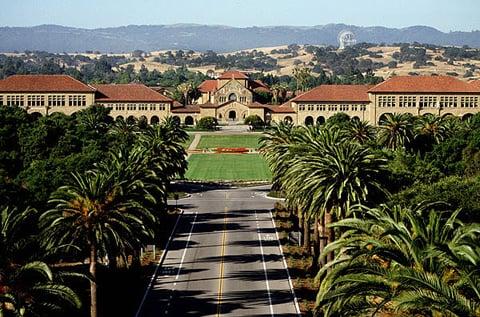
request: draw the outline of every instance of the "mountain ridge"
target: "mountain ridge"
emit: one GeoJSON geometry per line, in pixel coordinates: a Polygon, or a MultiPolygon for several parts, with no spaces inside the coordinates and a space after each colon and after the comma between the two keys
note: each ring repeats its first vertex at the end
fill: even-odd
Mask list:
{"type": "Polygon", "coordinates": [[[382,26],[372,26],[364,27],[339,23],[313,26],[262,26],[234,27],[223,25],[209,25],[185,23],[167,25],[131,25],[90,29],[48,24],[26,27],[0,27],[0,52],[8,52],[30,50],[39,50],[51,52],[84,52],[89,50],[116,53],[137,50],[153,51],[157,50],[178,49],[201,51],[211,50],[219,52],[236,51],[246,49],[293,44],[332,45],[338,45],[337,40],[339,32],[346,29],[355,33],[358,42],[378,43],[409,43],[416,42],[447,46],[461,46],[480,47],[480,30],[468,31],[456,31],[444,32],[429,26],[418,25],[401,28],[390,28],[382,26]]]}

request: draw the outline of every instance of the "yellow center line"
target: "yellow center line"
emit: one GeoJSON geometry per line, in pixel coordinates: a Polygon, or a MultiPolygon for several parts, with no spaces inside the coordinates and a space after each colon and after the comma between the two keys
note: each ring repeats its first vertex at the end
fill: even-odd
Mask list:
{"type": "MultiPolygon", "coordinates": [[[[222,298],[223,286],[224,264],[225,246],[226,238],[227,230],[226,232],[227,220],[227,215],[228,209],[225,205],[224,214],[224,218],[223,235],[222,240],[221,261],[220,271],[219,286],[218,297],[217,312],[217,316],[221,316],[221,306],[222,298]]],[[[227,193],[226,195],[225,200],[226,202],[227,198],[227,193]]]]}

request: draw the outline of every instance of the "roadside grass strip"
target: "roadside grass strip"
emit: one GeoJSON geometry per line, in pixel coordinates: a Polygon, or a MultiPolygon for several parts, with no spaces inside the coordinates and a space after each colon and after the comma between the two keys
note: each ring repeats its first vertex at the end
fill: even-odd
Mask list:
{"type": "Polygon", "coordinates": [[[260,135],[257,134],[253,135],[221,135],[223,136],[215,135],[203,135],[196,149],[204,149],[227,148],[245,148],[256,149],[259,147],[259,143],[260,135]]]}
{"type": "Polygon", "coordinates": [[[267,181],[271,180],[271,173],[264,159],[259,154],[192,154],[188,160],[189,166],[185,176],[186,180],[203,181],[267,181]]]}

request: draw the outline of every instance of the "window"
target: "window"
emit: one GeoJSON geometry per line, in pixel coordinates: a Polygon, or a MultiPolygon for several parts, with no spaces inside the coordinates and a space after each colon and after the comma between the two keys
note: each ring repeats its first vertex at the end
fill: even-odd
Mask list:
{"type": "Polygon", "coordinates": [[[440,107],[445,108],[452,108],[457,107],[457,98],[453,96],[442,96],[441,98],[440,96],[440,101],[439,103],[440,107]]]}
{"type": "Polygon", "coordinates": [[[436,107],[436,97],[432,96],[420,96],[419,101],[419,107],[424,108],[431,108],[436,107]]]}
{"type": "Polygon", "coordinates": [[[127,104],[127,110],[132,111],[136,111],[136,104],[127,104]]]}
{"type": "Polygon", "coordinates": [[[360,108],[361,111],[366,111],[366,105],[361,105],[360,108]]]}
{"type": "Polygon", "coordinates": [[[28,95],[27,98],[27,106],[32,107],[40,106],[44,106],[45,105],[44,100],[44,96],[40,95],[28,95]]]}
{"type": "Polygon", "coordinates": [[[300,112],[301,111],[305,111],[305,105],[302,104],[298,106],[300,112]]]}
{"type": "Polygon", "coordinates": [[[140,111],[143,111],[148,110],[147,104],[139,104],[138,106],[140,111]]]}
{"type": "Polygon", "coordinates": [[[226,97],[222,96],[223,97],[219,97],[219,102],[222,103],[226,102],[226,97]]]}
{"type": "Polygon", "coordinates": [[[7,98],[7,106],[24,106],[24,96],[22,95],[8,95],[7,98]]]}
{"type": "Polygon", "coordinates": [[[314,105],[309,104],[307,107],[308,109],[308,111],[313,111],[314,109],[314,105]]]}
{"type": "Polygon", "coordinates": [[[115,110],[120,111],[124,111],[125,109],[125,105],[123,104],[115,104],[115,110]]]}
{"type": "Polygon", "coordinates": [[[247,97],[243,96],[240,97],[240,102],[245,103],[247,102],[247,97]]]}
{"type": "Polygon", "coordinates": [[[69,106],[86,106],[86,96],[84,95],[69,95],[69,106]]]}
{"type": "Polygon", "coordinates": [[[351,110],[354,111],[358,111],[358,106],[354,104],[354,105],[351,106],[351,110]]]}
{"type": "Polygon", "coordinates": [[[465,97],[461,97],[461,107],[468,108],[478,107],[478,97],[474,97],[464,96],[465,97]]]}
{"type": "Polygon", "coordinates": [[[154,104],[150,104],[150,111],[156,111],[157,107],[156,106],[158,105],[154,104]]]}
{"type": "Polygon", "coordinates": [[[336,111],[338,110],[338,106],[336,105],[328,105],[328,111],[336,111]]]}
{"type": "Polygon", "coordinates": [[[65,96],[63,95],[49,95],[48,98],[48,106],[53,107],[61,106],[65,106],[65,96]]]}
{"type": "Polygon", "coordinates": [[[416,107],[416,100],[415,96],[400,96],[399,99],[399,107],[416,107]]]}
{"type": "Polygon", "coordinates": [[[159,104],[159,110],[161,111],[165,111],[166,109],[166,105],[164,104],[159,104]]]}
{"type": "Polygon", "coordinates": [[[381,107],[394,107],[396,106],[395,101],[395,96],[379,96],[378,99],[378,106],[381,107]]]}
{"type": "Polygon", "coordinates": [[[340,111],[342,112],[349,111],[349,105],[340,105],[340,111]]]}

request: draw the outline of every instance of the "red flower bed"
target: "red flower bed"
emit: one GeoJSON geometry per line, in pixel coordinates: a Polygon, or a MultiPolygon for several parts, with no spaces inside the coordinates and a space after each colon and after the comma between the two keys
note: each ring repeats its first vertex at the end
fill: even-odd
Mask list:
{"type": "Polygon", "coordinates": [[[216,148],[216,153],[247,153],[249,149],[242,147],[239,148],[216,148]]]}

